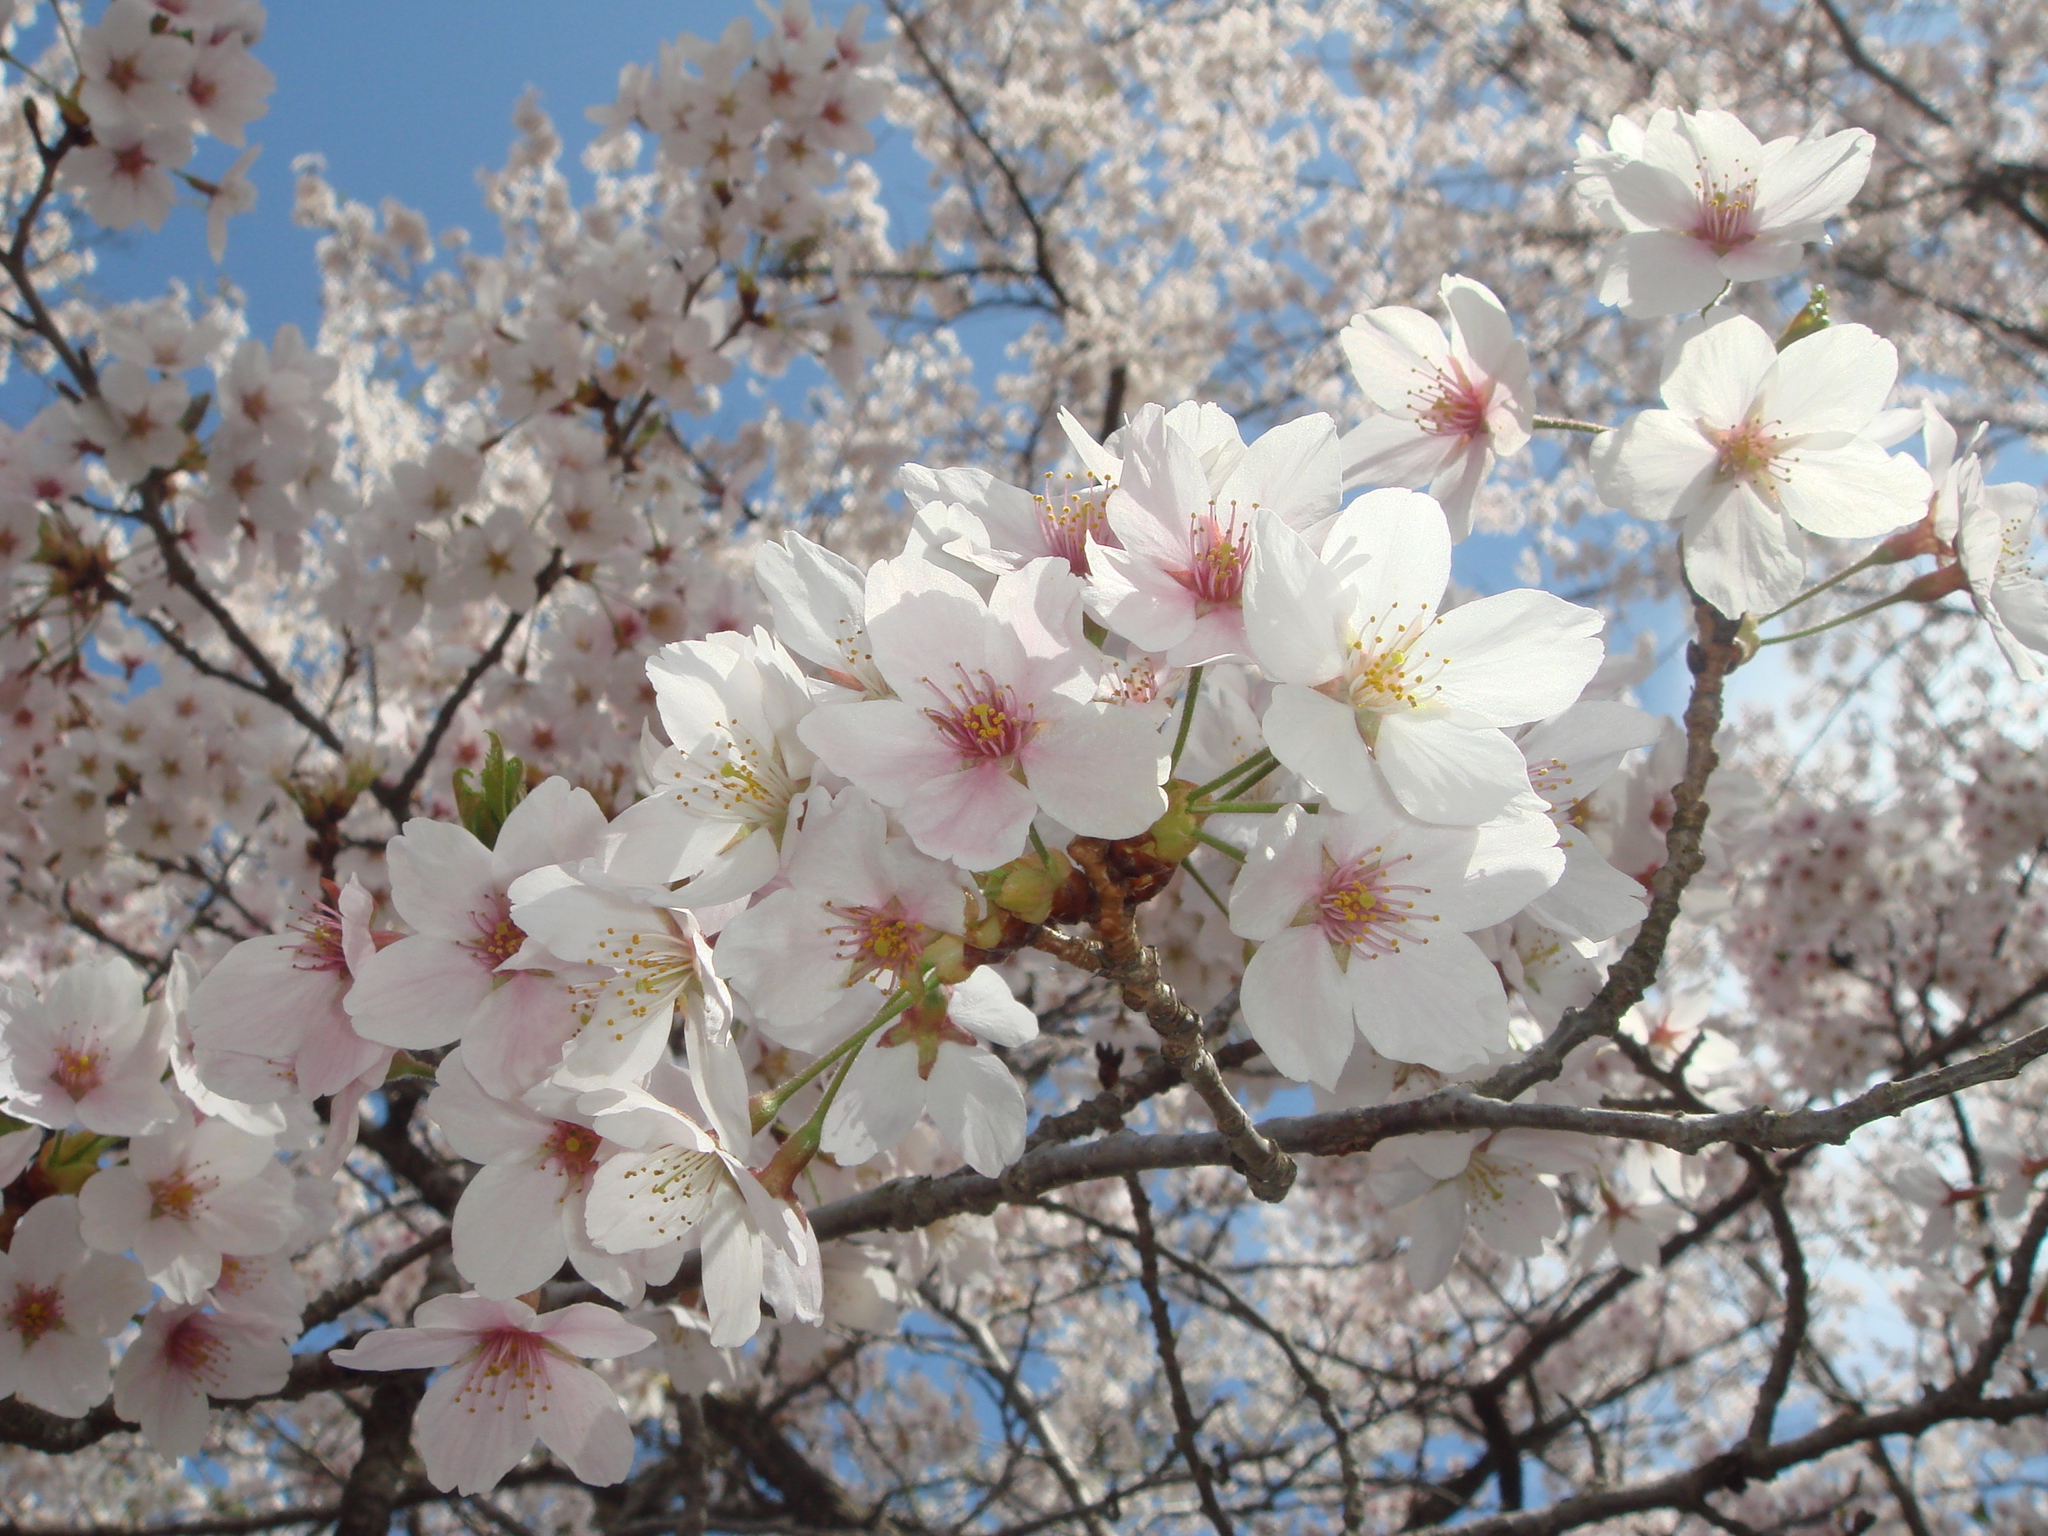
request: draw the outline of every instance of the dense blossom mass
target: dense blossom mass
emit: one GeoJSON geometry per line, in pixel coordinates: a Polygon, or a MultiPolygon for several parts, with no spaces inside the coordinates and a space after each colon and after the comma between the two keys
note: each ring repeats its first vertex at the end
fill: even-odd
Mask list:
{"type": "Polygon", "coordinates": [[[1936,105],[1831,3],[1798,48],[1878,83],[1870,127],[1659,65],[1596,16],[1564,29],[1647,71],[1621,98],[1505,119],[1465,82],[1441,94],[1543,171],[1540,219],[1490,227],[1493,197],[1427,184],[1399,94],[1453,55],[1528,93],[1541,50],[1456,16],[1400,67],[1379,8],[889,6],[881,28],[793,0],[625,67],[574,178],[554,123],[527,97],[508,165],[483,180],[497,243],[345,198],[302,160],[294,216],[320,233],[321,326],[258,337],[228,281],[110,301],[93,271],[98,235],[202,224],[216,263],[254,203],[252,132],[274,89],[256,0],[20,0],[0,12],[11,424],[0,428],[0,768],[0,1467],[9,1531],[593,1532],[1471,1529],[2038,1530],[2048,1130],[2021,1071],[2047,1048],[2038,683],[2048,672],[2048,593],[2031,560],[2038,491],[1990,477],[1998,445],[2043,437],[2038,317],[1995,317],[1969,281],[1860,231],[1938,199],[1928,167],[1968,161],[1953,215],[2040,254],[2038,113],[1936,105]],[[922,225],[906,235],[869,155],[885,115],[934,172],[922,225]],[[1331,38],[1355,47],[1346,84],[1314,62],[1331,38]],[[1028,317],[990,343],[977,314],[1028,317]]]}

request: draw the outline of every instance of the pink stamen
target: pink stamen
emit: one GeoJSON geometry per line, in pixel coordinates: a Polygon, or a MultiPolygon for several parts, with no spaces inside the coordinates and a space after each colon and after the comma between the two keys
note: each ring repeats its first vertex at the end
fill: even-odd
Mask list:
{"type": "Polygon", "coordinates": [[[1001,761],[1019,753],[1037,732],[1039,723],[1031,706],[1021,703],[1012,687],[997,683],[984,671],[971,678],[964,667],[955,666],[961,678],[955,689],[960,702],[949,708],[924,710],[925,716],[934,723],[942,740],[958,754],[964,763],[1001,761]]]}

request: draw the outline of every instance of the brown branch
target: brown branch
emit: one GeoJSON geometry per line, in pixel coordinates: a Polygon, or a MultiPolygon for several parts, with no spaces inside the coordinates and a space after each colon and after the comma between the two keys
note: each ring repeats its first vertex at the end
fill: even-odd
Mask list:
{"type": "Polygon", "coordinates": [[[344,1486],[338,1508],[334,1536],[388,1536],[392,1515],[405,1486],[405,1471],[411,1448],[411,1428],[414,1411],[424,1392],[426,1372],[409,1372],[385,1377],[372,1390],[369,1406],[361,1422],[362,1450],[344,1486]]]}
{"type": "Polygon", "coordinates": [[[302,1316],[302,1330],[308,1330],[335,1319],[378,1294],[389,1280],[410,1265],[448,1245],[453,1229],[444,1227],[381,1261],[366,1274],[335,1286],[310,1303],[302,1316]]]}

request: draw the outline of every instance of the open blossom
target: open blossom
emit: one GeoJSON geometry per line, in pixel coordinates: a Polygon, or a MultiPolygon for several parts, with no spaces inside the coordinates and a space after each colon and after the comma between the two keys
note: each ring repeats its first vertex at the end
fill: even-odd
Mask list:
{"type": "Polygon", "coordinates": [[[887,695],[887,685],[875,668],[864,625],[865,577],[847,559],[791,530],[785,532],[781,543],[765,543],[756,554],[754,574],[775,619],[775,631],[792,652],[821,667],[831,682],[872,698],[887,695]]]}
{"type": "Polygon", "coordinates": [[[992,869],[1022,854],[1034,816],[1041,811],[1074,832],[1112,839],[1140,834],[1167,810],[1162,788],[1169,759],[1148,713],[1095,701],[1100,677],[1081,633],[1081,582],[1056,561],[1040,560],[998,578],[986,602],[968,583],[939,569],[906,559],[879,563],[869,572],[866,622],[878,669],[897,697],[822,705],[802,722],[800,735],[826,764],[898,812],[905,829],[923,852],[974,869],[992,869]]]}
{"type": "Polygon", "coordinates": [[[1233,887],[1228,911],[1233,932],[1260,945],[1243,970],[1242,1005],[1246,1027],[1276,1068],[1289,1077],[1333,1089],[1360,1033],[1382,1056],[1453,1073],[1479,1066],[1508,1045],[1508,1009],[1499,974],[1468,934],[1506,920],[1553,883],[1563,868],[1555,825],[1532,806],[1475,829],[1427,825],[1408,816],[1370,779],[1359,813],[1308,815],[1293,805],[1269,819],[1233,887]]]}
{"type": "Polygon", "coordinates": [[[605,818],[588,792],[551,777],[513,808],[489,849],[464,827],[415,817],[387,847],[394,907],[416,932],[362,960],[344,1004],[359,1035],[403,1049],[439,1047],[461,1040],[470,1069],[489,1091],[509,1096],[542,1080],[557,1066],[575,1025],[567,981],[554,973],[563,963],[528,938],[512,919],[509,889],[517,877],[541,866],[571,863],[599,855],[606,832],[605,818]]]}
{"type": "Polygon", "coordinates": [[[414,1417],[414,1439],[429,1479],[438,1488],[469,1494],[489,1493],[539,1439],[585,1484],[608,1485],[622,1481],[632,1466],[634,1444],[631,1428],[612,1388],[578,1360],[618,1358],[653,1345],[655,1336],[606,1308],[585,1301],[541,1315],[519,1300],[492,1300],[473,1295],[437,1297],[420,1305],[409,1328],[382,1330],[329,1357],[360,1371],[451,1367],[429,1384],[414,1417]]]}
{"type": "Polygon", "coordinates": [[[1528,762],[1530,783],[1557,825],[1566,866],[1557,883],[1530,903],[1528,915],[1562,935],[1596,941],[1611,938],[1640,921],[1648,908],[1641,883],[1610,865],[1587,831],[1587,799],[1614,774],[1627,752],[1656,744],[1662,723],[1643,711],[1614,701],[1586,700],[1525,730],[1517,740],[1528,762]]]}
{"type": "Polygon", "coordinates": [[[1624,233],[1603,263],[1598,297],[1636,318],[1672,314],[1711,305],[1727,283],[1780,277],[1797,269],[1804,245],[1823,238],[1824,222],[1842,212],[1868,176],[1875,139],[1861,128],[1803,140],[1784,137],[1764,143],[1726,111],[1682,112],[1661,108],[1642,129],[1626,118],[1613,119],[1605,146],[1590,134],[1581,137],[1576,172],[1579,194],[1597,218],[1624,233]]]}
{"type": "Polygon", "coordinates": [[[687,880],[679,900],[690,906],[720,905],[747,896],[772,879],[780,866],[782,838],[813,770],[813,756],[797,729],[813,708],[812,685],[780,642],[758,628],[749,636],[730,631],[666,647],[647,662],[647,674],[669,742],[647,767],[653,793],[615,818],[607,840],[607,873],[622,882],[651,885],[687,880]]]}
{"type": "Polygon", "coordinates": [[[299,1223],[287,1172],[274,1158],[272,1141],[218,1120],[207,1120],[132,1140],[126,1163],[95,1172],[79,1193],[85,1242],[105,1254],[132,1251],[150,1277],[173,1302],[194,1302],[218,1281],[223,1254],[266,1254],[285,1244],[299,1223]]]}
{"type": "Polygon", "coordinates": [[[1389,1209],[1411,1205],[1406,1271],[1417,1290],[1432,1290],[1448,1276],[1468,1230],[1500,1253],[1534,1259],[1562,1224],[1563,1212],[1550,1185],[1551,1176],[1587,1168],[1590,1149],[1584,1138],[1566,1132],[1510,1130],[1499,1132],[1441,1132],[1393,1138],[1374,1151],[1371,1180],[1376,1194],[1389,1209]]]}
{"type": "Polygon", "coordinates": [[[1505,310],[1490,289],[1471,279],[1447,274],[1438,291],[1451,316],[1448,336],[1434,318],[1414,308],[1387,305],[1354,316],[1339,338],[1353,376],[1376,411],[1341,439],[1345,487],[1404,486],[1423,488],[1441,504],[1457,541],[1469,535],[1473,503],[1497,456],[1518,452],[1529,440],[1532,416],[1528,350],[1516,337],[1505,310]]]}
{"type": "Polygon", "coordinates": [[[2034,487],[2019,483],[1983,485],[1981,462],[1971,454],[1958,469],[1955,549],[1973,603],[2016,676],[2031,683],[2048,674],[2048,586],[2032,567],[2030,549],[2040,496],[2034,487]]]}
{"type": "Polygon", "coordinates": [[[1023,1153],[1027,1107],[1011,1070],[982,1045],[1020,1046],[1037,1036],[1037,1020],[995,972],[981,967],[956,984],[938,987],[918,1001],[858,1053],[822,1126],[822,1151],[852,1165],[896,1146],[924,1114],[929,1115],[949,1145],[975,1170],[993,1178],[1023,1153]]]}
{"type": "Polygon", "coordinates": [[[238,1399],[274,1393],[286,1385],[292,1359],[288,1344],[265,1320],[224,1316],[166,1300],[159,1302],[144,1321],[140,1334],[127,1348],[114,1375],[114,1403],[121,1416],[137,1423],[152,1446],[164,1457],[175,1459],[196,1455],[203,1444],[209,1417],[209,1398],[238,1399]]]}
{"type": "Polygon", "coordinates": [[[927,949],[943,935],[962,935],[971,893],[957,866],[920,854],[906,838],[889,836],[885,813],[859,790],[847,790],[828,802],[814,806],[789,862],[788,883],[730,921],[720,935],[714,957],[719,971],[759,1013],[762,1027],[772,1038],[801,1050],[821,1047],[810,1032],[854,987],[870,999],[869,1017],[890,989],[916,979],[927,949]]]}
{"type": "Polygon", "coordinates": [[[0,987],[0,1106],[13,1116],[59,1131],[77,1125],[102,1135],[135,1135],[169,1124],[177,1109],[160,1081],[167,1064],[167,1041],[142,1000],[142,976],[124,958],[110,957],[78,962],[51,979],[40,996],[0,987]]]}
{"type": "Polygon", "coordinates": [[[40,1200],[17,1221],[8,1251],[0,1256],[0,1398],[11,1392],[25,1403],[62,1415],[77,1417],[105,1398],[110,1388],[109,1340],[149,1303],[151,1291],[140,1269],[128,1259],[89,1252],[81,1236],[78,1202],[74,1197],[58,1196],[40,1200]]]}
{"type": "Polygon", "coordinates": [[[390,1059],[390,1047],[357,1034],[344,1003],[354,972],[376,952],[376,940],[369,929],[373,898],[353,877],[329,904],[312,906],[292,930],[245,941],[228,952],[194,989],[187,1007],[197,1066],[209,1087],[244,1102],[266,1103],[294,1093],[312,1099],[331,1095],[390,1059]]]}
{"type": "Polygon", "coordinates": [[[1116,484],[1107,497],[1106,516],[1113,544],[1090,539],[1088,602],[1105,627],[1174,666],[1198,665],[1246,652],[1242,592],[1257,522],[1264,511],[1304,534],[1317,533],[1338,508],[1339,492],[1335,430],[1328,416],[1314,415],[1275,427],[1229,460],[1228,472],[1212,480],[1188,428],[1204,421],[1195,413],[1146,405],[1119,434],[1123,455],[1116,484]]]}
{"type": "Polygon", "coordinates": [[[1359,497],[1333,523],[1319,557],[1297,533],[1270,518],[1254,551],[1245,617],[1254,655],[1276,685],[1262,725],[1271,752],[1341,812],[1373,804],[1373,786],[1383,782],[1407,811],[1424,820],[1470,826],[1486,821],[1528,790],[1527,766],[1503,728],[1556,713],[1574,702],[1601,662],[1600,615],[1544,592],[1524,589],[1489,596],[1445,612],[1440,605],[1449,582],[1452,545],[1443,512],[1428,496],[1387,489],[1359,497]]]}
{"type": "Polygon", "coordinates": [[[1643,411],[1593,445],[1595,483],[1609,504],[1650,520],[1681,520],[1686,576],[1700,596],[1731,617],[1772,612],[1798,594],[1807,565],[1800,530],[1834,538],[1874,537],[1922,517],[1928,506],[1931,485],[1926,471],[1907,457],[1891,455],[1861,433],[1877,419],[1898,372],[1896,348],[1861,325],[1834,325],[1794,342],[1780,354],[1763,328],[1744,315],[1728,314],[1680,335],[1667,361],[1661,394],[1667,409],[1643,411]]]}

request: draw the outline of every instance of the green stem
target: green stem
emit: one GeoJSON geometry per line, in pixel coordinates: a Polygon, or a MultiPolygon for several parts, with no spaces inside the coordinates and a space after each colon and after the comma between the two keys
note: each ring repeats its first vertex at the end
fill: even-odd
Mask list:
{"type": "Polygon", "coordinates": [[[1905,599],[1905,593],[1899,592],[1876,600],[1831,620],[1800,630],[1770,637],[1761,641],[1759,647],[1786,643],[1819,634],[1875,612],[1905,599]]]}
{"type": "MultiPolygon", "coordinates": [[[[1219,801],[1215,802],[1191,804],[1189,810],[1191,814],[1202,816],[1221,814],[1275,814],[1288,808],[1290,803],[1266,802],[1219,801]]],[[[1306,807],[1310,813],[1314,813],[1315,807],[1306,807]]]]}
{"type": "Polygon", "coordinates": [[[1210,884],[1191,863],[1183,862],[1181,867],[1186,873],[1208,897],[1220,913],[1228,914],[1227,905],[1210,884]]]}
{"type": "Polygon", "coordinates": [[[1532,428],[1569,431],[1595,435],[1611,430],[1601,425],[1570,418],[1535,416],[1531,422],[1532,428]]]}
{"type": "Polygon", "coordinates": [[[1170,758],[1169,777],[1177,769],[1190,735],[1193,714],[1201,683],[1203,671],[1201,665],[1190,669],[1177,735],[1170,758]]]}
{"type": "Polygon", "coordinates": [[[836,1063],[851,1056],[880,1029],[907,1009],[911,1001],[910,990],[900,988],[890,998],[874,1019],[846,1040],[808,1065],[794,1077],[775,1088],[756,1097],[750,1107],[751,1129],[757,1133],[773,1122],[788,1099],[836,1063]]]}
{"type": "Polygon", "coordinates": [[[1193,791],[1189,798],[1191,802],[1200,800],[1249,775],[1248,782],[1255,782],[1278,765],[1270,750],[1262,748],[1258,753],[1193,791]]]}
{"type": "Polygon", "coordinates": [[[1246,856],[1243,852],[1227,842],[1199,828],[1195,828],[1192,835],[1198,840],[1224,854],[1239,863],[1243,863],[1246,856]]]}
{"type": "Polygon", "coordinates": [[[1759,624],[1772,620],[1876,564],[1892,562],[1883,559],[1884,551],[1879,549],[1795,597],[1779,608],[1757,618],[1759,624]]]}

